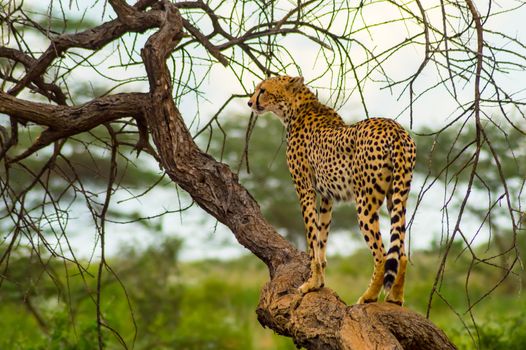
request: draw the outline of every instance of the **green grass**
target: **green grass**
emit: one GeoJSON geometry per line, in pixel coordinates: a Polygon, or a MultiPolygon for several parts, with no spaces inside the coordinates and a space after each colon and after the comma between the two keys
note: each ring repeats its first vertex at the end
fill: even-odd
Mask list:
{"type": "MultiPolygon", "coordinates": [[[[465,293],[466,275],[470,260],[462,256],[458,259],[451,259],[446,268],[446,276],[440,286],[440,294],[445,300],[434,296],[430,316],[438,326],[442,328],[460,349],[506,349],[525,349],[526,328],[519,325],[526,317],[526,298],[520,294],[520,287],[515,279],[507,281],[473,308],[471,312],[476,322],[476,329],[473,323],[468,308],[468,301],[465,293]]],[[[291,341],[262,328],[257,322],[254,312],[258,302],[260,287],[269,279],[264,265],[252,257],[245,257],[238,260],[226,262],[210,261],[181,265],[182,281],[188,281],[188,293],[202,296],[202,300],[213,304],[213,309],[225,311],[237,320],[234,324],[249,326],[244,330],[253,340],[251,346],[244,345],[243,349],[295,349],[291,341]],[[214,296],[209,295],[200,289],[208,289],[215,288],[214,296]]],[[[349,304],[354,303],[366,287],[372,270],[372,260],[368,251],[360,250],[350,257],[330,257],[326,285],[333,289],[349,304]]],[[[406,287],[406,306],[422,314],[426,313],[431,288],[439,261],[439,257],[429,252],[416,252],[409,266],[406,287]]],[[[469,282],[470,298],[473,303],[498,281],[498,274],[494,269],[476,268],[472,271],[469,282]]]]}
{"type": "MultiPolygon", "coordinates": [[[[126,288],[126,293],[110,270],[103,271],[102,310],[107,324],[120,335],[129,348],[134,344],[134,349],[168,349],[189,350],[216,349],[281,350],[296,349],[292,341],[260,326],[255,313],[261,288],[268,279],[266,267],[253,256],[227,261],[210,260],[191,263],[181,263],[177,261],[178,242],[168,241],[143,253],[126,252],[110,261],[110,265],[126,288]]],[[[94,301],[97,266],[92,264],[83,278],[73,265],[52,260],[45,269],[41,266],[29,263],[27,258],[11,259],[9,273],[0,291],[0,349],[97,349],[96,314],[94,301]],[[39,325],[34,314],[21,300],[30,300],[46,326],[39,325]],[[66,266],[70,279],[66,278],[66,266]]],[[[439,287],[440,297],[434,296],[431,311],[431,319],[446,332],[459,349],[526,349],[526,297],[520,293],[520,280],[511,277],[468,312],[468,300],[466,296],[466,277],[471,261],[465,254],[459,256],[452,254],[446,266],[446,274],[439,287]]],[[[371,273],[372,261],[369,251],[361,250],[349,257],[329,257],[326,285],[333,289],[349,304],[354,303],[366,287],[371,273]]],[[[439,256],[432,251],[413,253],[408,270],[406,289],[406,306],[422,314],[426,312],[431,288],[439,262],[439,256]]],[[[500,270],[482,265],[472,268],[468,282],[471,303],[483,295],[500,279],[500,270]]],[[[114,332],[104,327],[104,340],[107,349],[122,349],[114,332]]]]}

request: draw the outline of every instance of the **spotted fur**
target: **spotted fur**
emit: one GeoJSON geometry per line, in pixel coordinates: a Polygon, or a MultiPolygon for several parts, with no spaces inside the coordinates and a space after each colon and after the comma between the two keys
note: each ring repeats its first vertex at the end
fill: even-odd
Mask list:
{"type": "Polygon", "coordinates": [[[333,200],[355,201],[360,229],[374,257],[374,271],[368,288],[360,298],[359,303],[376,301],[383,285],[387,301],[399,304],[403,304],[403,289],[407,259],[404,250],[405,222],[406,205],[415,162],[416,150],[414,142],[406,131],[395,120],[380,118],[370,118],[348,126],[334,110],[320,103],[315,95],[303,83],[303,77],[280,76],[264,80],[257,87],[248,104],[256,113],[271,112],[277,115],[287,129],[287,161],[299,199],[304,220],[311,264],[311,276],[299,289],[302,294],[323,287],[326,262],[325,253],[331,218],[333,200]],[[385,254],[379,227],[379,210],[385,198],[391,219],[390,250],[385,254]],[[317,205],[317,194],[321,198],[318,212],[317,205]]]}

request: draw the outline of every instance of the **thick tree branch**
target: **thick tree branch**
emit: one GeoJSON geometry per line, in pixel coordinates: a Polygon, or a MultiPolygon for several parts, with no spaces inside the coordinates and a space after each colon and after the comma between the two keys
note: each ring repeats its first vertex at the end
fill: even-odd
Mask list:
{"type": "Polygon", "coordinates": [[[289,260],[299,254],[292,245],[276,233],[274,229],[262,218],[257,204],[246,190],[238,182],[236,177],[225,164],[216,162],[209,156],[199,150],[193,141],[171,96],[171,83],[169,71],[165,63],[166,57],[175,47],[182,36],[182,19],[177,9],[170,3],[164,3],[168,7],[166,21],[160,31],[150,38],[143,49],[142,54],[150,82],[151,102],[145,106],[145,115],[163,166],[171,178],[190,194],[200,206],[231,229],[240,243],[249,249],[267,264],[272,275],[280,264],[289,260]]]}
{"type": "MultiPolygon", "coordinates": [[[[122,93],[98,98],[79,106],[58,106],[19,99],[0,91],[0,112],[23,122],[28,122],[47,127],[30,147],[16,157],[8,160],[11,162],[15,162],[27,157],[36,151],[60,139],[89,130],[99,125],[118,119],[128,117],[142,118],[141,114],[142,108],[148,99],[147,94],[139,93],[122,93]]],[[[147,141],[142,138],[138,146],[144,148],[147,141]]]]}
{"type": "MultiPolygon", "coordinates": [[[[51,43],[47,50],[41,55],[37,61],[20,81],[14,87],[9,90],[9,94],[16,95],[31,81],[40,76],[44,73],[55,59],[69,49],[74,47],[95,50],[100,49],[110,42],[120,37],[127,32],[142,32],[154,27],[158,27],[161,19],[160,13],[157,9],[145,12],[135,12],[135,15],[126,16],[126,21],[122,21],[120,18],[105,23],[99,26],[74,34],[64,34],[52,39],[51,43]]],[[[117,8],[120,10],[124,5],[119,6],[117,1],[117,8]]],[[[130,11],[125,12],[130,14],[130,11]]]]}
{"type": "Polygon", "coordinates": [[[143,93],[124,93],[111,95],[97,98],[85,104],[78,106],[58,106],[30,101],[17,98],[0,91],[0,113],[6,114],[25,122],[31,122],[40,125],[47,126],[54,130],[69,133],[76,133],[89,130],[94,127],[104,123],[125,117],[136,116],[141,110],[141,108],[148,99],[148,95],[143,93]]]}

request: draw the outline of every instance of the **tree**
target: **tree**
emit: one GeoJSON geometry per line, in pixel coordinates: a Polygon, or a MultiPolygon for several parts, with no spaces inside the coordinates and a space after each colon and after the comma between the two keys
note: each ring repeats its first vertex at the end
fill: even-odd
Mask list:
{"type": "MultiPolygon", "coordinates": [[[[1,213],[7,234],[0,260],[5,276],[12,248],[24,240],[43,261],[56,256],[69,259],[62,246],[56,249],[46,239],[51,233],[59,237],[67,234],[68,208],[78,196],[85,201],[99,236],[100,258],[95,296],[99,348],[104,348],[104,329],[118,335],[104,319],[100,288],[103,274],[113,273],[105,258],[105,234],[112,197],[120,186],[119,161],[131,162],[123,152],[133,149],[147,154],[158,163],[171,180],[190,195],[201,208],[231,229],[237,240],[268,266],[271,281],[263,288],[257,313],[261,324],[292,338],[297,344],[312,349],[348,349],[365,347],[416,348],[454,348],[445,335],[426,319],[406,309],[382,304],[347,306],[329,288],[301,297],[295,290],[308,275],[307,256],[289,243],[262,217],[259,206],[230,169],[197,147],[193,137],[203,132],[221,132],[220,114],[232,101],[246,96],[251,89],[247,78],[302,70],[293,63],[298,54],[289,49],[291,37],[318,45],[322,69],[315,70],[311,85],[328,75],[336,86],[329,94],[331,104],[339,106],[349,97],[347,86],[358,95],[365,115],[369,116],[366,92],[368,84],[379,81],[405,99],[411,128],[418,103],[433,89],[444,88],[457,109],[453,121],[435,134],[454,126],[472,124],[476,128],[474,137],[461,151],[471,153],[460,171],[450,176],[446,169],[459,158],[449,153],[444,168],[449,182],[466,173],[469,181],[454,224],[443,243],[444,254],[430,298],[439,294],[438,285],[443,278],[445,262],[454,239],[460,234],[469,248],[470,240],[462,230],[462,219],[475,183],[484,179],[478,168],[484,145],[495,162],[504,200],[513,237],[520,227],[522,193],[512,194],[487,129],[501,126],[488,114],[497,107],[507,125],[524,135],[508,108],[512,105],[523,119],[521,99],[498,84],[497,72],[525,68],[525,47],[520,41],[503,32],[486,29],[486,21],[508,11],[520,9],[522,2],[504,11],[494,10],[491,0],[485,7],[487,11],[477,10],[472,0],[448,2],[441,1],[426,8],[420,0],[404,5],[389,1],[310,1],[294,4],[256,1],[226,2],[140,0],[131,5],[119,0],[108,0],[109,7],[102,4],[103,24],[85,23],[83,16],[75,20],[88,28],[72,33],[65,2],[50,2],[46,15],[36,17],[25,5],[12,1],[2,5],[2,88],[0,92],[0,111],[8,122],[1,125],[1,157],[3,164],[0,192],[6,206],[1,213]],[[239,81],[242,93],[231,95],[201,128],[198,119],[184,121],[179,108],[189,93],[198,105],[206,75],[219,63],[228,68],[239,81]],[[109,158],[109,167],[97,174],[105,179],[104,191],[94,192],[69,156],[74,147],[109,158]],[[423,47],[421,61],[408,77],[391,77],[386,66],[405,47],[423,47]],[[410,35],[381,49],[370,49],[361,35],[380,29],[387,30],[401,22],[410,35]],[[113,84],[104,92],[96,81],[89,96],[77,96],[71,82],[100,74],[113,84]],[[381,9],[395,16],[369,23],[368,12],[381,9]],[[438,82],[422,82],[422,73],[430,71],[433,63],[438,82]],[[133,82],[147,79],[149,92],[127,92],[123,89],[141,89],[133,82]],[[502,37],[517,50],[492,45],[491,37],[502,37]],[[118,77],[140,66],[145,75],[118,77]],[[121,68],[110,76],[101,69],[105,66],[121,68]],[[460,91],[460,83],[473,87],[469,96],[460,91]],[[41,53],[36,43],[50,43],[41,53]],[[37,156],[46,158],[44,164],[32,162],[37,156]],[[117,14],[114,19],[107,19],[108,12],[117,14]]],[[[472,260],[493,265],[493,260],[480,260],[475,253],[472,260]]],[[[423,186],[419,198],[427,192],[423,186]]]]}

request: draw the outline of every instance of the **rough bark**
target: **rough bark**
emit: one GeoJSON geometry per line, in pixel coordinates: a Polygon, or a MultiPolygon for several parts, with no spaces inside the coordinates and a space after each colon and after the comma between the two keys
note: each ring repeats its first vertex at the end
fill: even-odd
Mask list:
{"type": "MultiPolygon", "coordinates": [[[[59,47],[55,53],[47,50],[9,94],[14,96],[27,82],[40,80],[47,67],[60,51],[72,46],[85,47],[87,42],[95,48],[99,47],[126,30],[142,30],[154,25],[159,25],[159,30],[149,38],[142,51],[142,55],[149,79],[150,89],[149,94],[120,94],[97,99],[80,107],[55,106],[24,101],[0,92],[0,112],[22,120],[46,126],[59,138],[88,130],[95,126],[118,118],[133,116],[146,123],[155,144],[161,165],[172,180],[189,193],[199,206],[231,229],[237,240],[265,263],[269,267],[270,280],[262,290],[257,312],[260,323],[280,334],[292,337],[298,346],[314,349],[455,349],[453,345],[442,332],[427,319],[407,309],[384,303],[348,306],[328,287],[301,297],[296,288],[308,277],[308,257],[285,240],[263,217],[257,203],[240,183],[227,165],[216,161],[196,146],[172,98],[172,85],[166,60],[182,37],[185,23],[176,6],[167,0],[146,14],[139,11],[141,6],[128,6],[123,2],[115,0],[110,2],[120,18],[87,32],[55,39],[55,45],[59,47]]],[[[154,1],[140,1],[146,4],[154,1]]]]}

